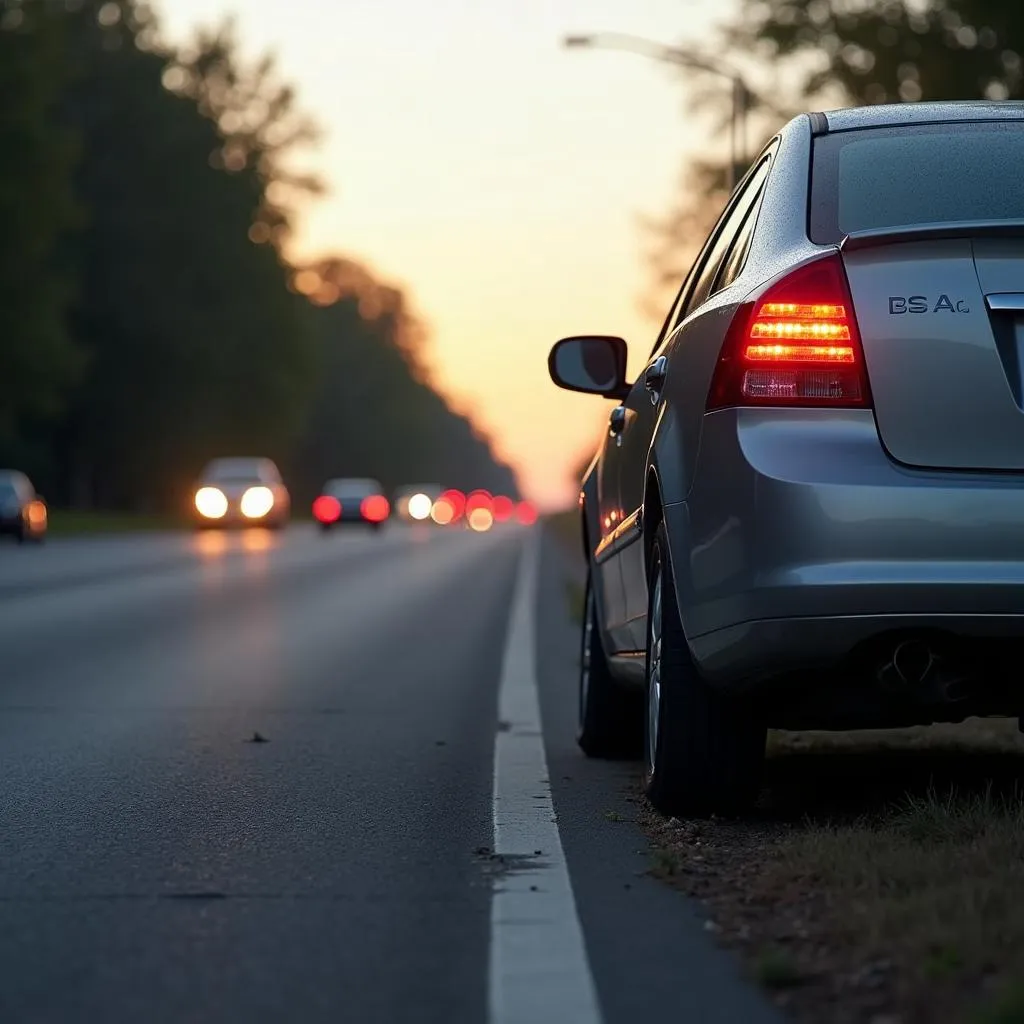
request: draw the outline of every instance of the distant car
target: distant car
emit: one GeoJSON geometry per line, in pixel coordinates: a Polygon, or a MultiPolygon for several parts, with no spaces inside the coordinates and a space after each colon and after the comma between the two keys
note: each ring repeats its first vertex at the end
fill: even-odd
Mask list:
{"type": "Polygon", "coordinates": [[[37,493],[29,478],[22,472],[15,470],[0,470],[0,534],[13,535],[18,542],[33,541],[42,542],[47,534],[48,522],[48,510],[44,499],[37,493]]]}
{"type": "Polygon", "coordinates": [[[322,531],[326,532],[341,524],[356,523],[367,525],[376,530],[380,529],[390,516],[390,504],[379,481],[369,478],[335,478],[326,482],[317,498],[313,501],[312,512],[322,531]]]}
{"type": "Polygon", "coordinates": [[[421,522],[430,521],[434,504],[444,491],[443,487],[438,484],[407,485],[395,493],[394,507],[395,513],[398,518],[407,522],[421,522]]]}
{"type": "Polygon", "coordinates": [[[644,752],[647,795],[662,811],[680,816],[742,810],[755,800],[767,729],[891,728],[989,715],[1022,718],[1024,702],[1016,677],[1024,644],[1024,270],[1024,103],[954,102],[884,105],[799,115],[768,143],[737,187],[684,281],[638,377],[628,381],[626,343],[608,335],[562,339],[551,352],[548,369],[558,385],[615,400],[601,447],[583,478],[580,501],[588,577],[582,633],[578,741],[587,754],[605,757],[644,752]]]}
{"type": "Polygon", "coordinates": [[[246,457],[214,458],[204,469],[196,482],[193,495],[193,506],[196,524],[203,527],[218,526],[258,525],[273,528],[280,528],[286,524],[290,516],[290,495],[274,462],[268,458],[246,457]]]}

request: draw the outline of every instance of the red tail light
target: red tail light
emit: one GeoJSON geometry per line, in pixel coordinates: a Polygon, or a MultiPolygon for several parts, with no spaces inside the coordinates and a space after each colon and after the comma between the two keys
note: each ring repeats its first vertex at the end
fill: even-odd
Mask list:
{"type": "Polygon", "coordinates": [[[444,492],[442,498],[451,506],[452,512],[452,522],[458,521],[466,511],[466,495],[458,489],[453,488],[444,492]]]}
{"type": "Polygon", "coordinates": [[[329,495],[321,495],[314,500],[312,507],[313,516],[319,522],[323,524],[333,523],[339,519],[341,514],[341,505],[337,499],[329,495]]]}
{"type": "Polygon", "coordinates": [[[512,518],[516,506],[514,501],[506,495],[498,495],[493,498],[492,505],[492,512],[496,522],[505,522],[512,518]]]}
{"type": "Polygon", "coordinates": [[[362,500],[360,508],[361,514],[364,519],[372,523],[379,523],[387,519],[390,513],[390,503],[384,495],[369,495],[362,500]]]}
{"type": "Polygon", "coordinates": [[[516,507],[516,516],[519,522],[523,525],[533,525],[537,519],[537,514],[535,506],[530,501],[521,501],[516,507]]]}
{"type": "Polygon", "coordinates": [[[871,404],[864,359],[850,291],[838,252],[805,264],[768,286],[761,295],[741,305],[734,317],[713,376],[707,403],[707,411],[733,406],[867,407],[871,404]]]}
{"type": "Polygon", "coordinates": [[[492,496],[487,490],[479,489],[472,492],[467,496],[465,508],[465,512],[467,516],[476,509],[484,509],[490,512],[492,508],[492,496]]]}

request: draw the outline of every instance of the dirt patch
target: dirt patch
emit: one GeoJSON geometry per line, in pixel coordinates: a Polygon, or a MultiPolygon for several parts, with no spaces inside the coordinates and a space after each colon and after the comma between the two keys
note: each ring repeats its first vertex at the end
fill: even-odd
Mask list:
{"type": "Polygon", "coordinates": [[[796,1021],[839,1024],[1024,1024],[1024,742],[1014,721],[973,720],[963,725],[859,734],[778,734],[770,739],[765,790],[756,812],[744,821],[670,822],[643,806],[638,817],[654,843],[652,872],[705,903],[709,929],[723,943],[742,952],[750,973],[796,1021]]]}

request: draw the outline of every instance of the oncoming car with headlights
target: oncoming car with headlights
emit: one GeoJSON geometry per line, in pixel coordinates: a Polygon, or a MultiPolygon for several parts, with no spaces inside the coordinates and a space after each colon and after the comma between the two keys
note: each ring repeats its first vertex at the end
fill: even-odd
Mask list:
{"type": "Polygon", "coordinates": [[[868,107],[799,115],[770,140],[737,187],[684,281],[637,379],[628,381],[625,341],[605,335],[562,339],[548,360],[556,384],[615,400],[601,447],[583,479],[580,501],[588,570],[579,683],[579,743],[590,756],[644,755],[647,796],[663,811],[680,816],[742,810],[756,798],[767,729],[885,728],[1024,714],[1024,694],[1015,673],[1024,655],[1024,357],[1024,103],[950,102],[868,107]]]}
{"type": "Polygon", "coordinates": [[[407,485],[395,493],[394,508],[397,518],[406,522],[431,522],[431,515],[435,504],[442,495],[443,487],[438,484],[407,485]]]}
{"type": "Polygon", "coordinates": [[[266,458],[245,457],[215,458],[202,471],[193,490],[193,510],[196,524],[203,527],[217,526],[258,525],[278,529],[286,524],[290,515],[290,495],[274,462],[266,458]]]}

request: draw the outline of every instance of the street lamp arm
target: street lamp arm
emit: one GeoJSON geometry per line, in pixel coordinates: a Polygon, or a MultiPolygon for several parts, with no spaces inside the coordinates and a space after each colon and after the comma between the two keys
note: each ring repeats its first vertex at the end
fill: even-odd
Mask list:
{"type": "Polygon", "coordinates": [[[700,55],[679,47],[667,46],[645,38],[623,33],[604,32],[584,35],[570,35],[565,37],[564,44],[567,48],[604,48],[630,51],[663,62],[694,68],[742,83],[741,75],[732,68],[709,61],[700,55]]]}
{"type": "Polygon", "coordinates": [[[567,35],[562,42],[568,48],[604,48],[630,51],[656,60],[703,71],[728,79],[732,88],[732,114],[730,124],[730,180],[732,187],[737,183],[739,158],[746,153],[746,120],[749,101],[754,96],[737,70],[707,59],[701,55],[679,47],[668,46],[640,37],[622,33],[598,33],[582,35],[567,35]]]}

